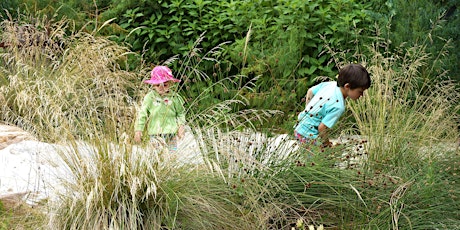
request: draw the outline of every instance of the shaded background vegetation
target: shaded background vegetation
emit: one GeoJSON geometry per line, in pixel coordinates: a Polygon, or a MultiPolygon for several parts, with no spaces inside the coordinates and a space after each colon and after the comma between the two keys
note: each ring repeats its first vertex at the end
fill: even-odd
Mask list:
{"type": "MultiPolygon", "coordinates": [[[[265,108],[278,109],[286,113],[274,123],[283,123],[294,120],[295,112],[301,108],[302,98],[309,87],[317,81],[316,77],[323,76],[334,78],[340,64],[333,60],[330,52],[326,52],[325,44],[337,51],[342,51],[349,61],[359,61],[358,52],[362,55],[356,43],[369,44],[381,38],[391,41],[386,48],[389,52],[414,45],[426,46],[428,52],[434,54],[426,62],[435,62],[430,69],[422,69],[421,73],[436,82],[435,76],[441,75],[444,79],[450,78],[459,81],[459,52],[455,52],[460,45],[458,25],[460,23],[457,0],[436,0],[411,1],[393,0],[370,0],[357,2],[350,0],[319,0],[306,2],[302,0],[279,1],[271,0],[245,1],[170,0],[142,1],[124,0],[72,1],[5,0],[0,3],[4,10],[0,12],[3,18],[7,18],[7,12],[14,18],[23,13],[46,15],[53,20],[59,20],[63,17],[75,20],[75,27],[89,31],[110,20],[109,25],[97,32],[101,35],[108,36],[117,43],[129,46],[136,55],[129,56],[129,62],[123,68],[135,70],[141,60],[146,60],[151,65],[158,64],[176,55],[183,56],[194,46],[194,42],[203,34],[203,40],[199,46],[205,51],[224,43],[225,51],[217,64],[210,62],[202,70],[216,80],[227,76],[217,75],[217,69],[224,69],[229,76],[239,73],[249,76],[246,81],[258,76],[257,89],[247,95],[251,101],[250,106],[254,108],[265,108]],[[97,22],[87,24],[91,19],[97,22]]],[[[189,91],[190,97],[197,97],[205,83],[190,84],[189,91]]],[[[218,100],[226,97],[226,93],[222,90],[214,90],[214,95],[218,100]]],[[[293,124],[282,124],[286,129],[293,124]]],[[[179,68],[177,62],[172,68],[179,68]]]]}

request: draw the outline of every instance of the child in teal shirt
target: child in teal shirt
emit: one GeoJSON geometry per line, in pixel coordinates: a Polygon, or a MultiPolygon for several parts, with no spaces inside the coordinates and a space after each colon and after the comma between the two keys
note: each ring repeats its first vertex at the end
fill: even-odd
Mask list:
{"type": "Polygon", "coordinates": [[[349,64],[340,69],[337,81],[325,82],[319,84],[309,89],[306,96],[306,108],[298,116],[298,123],[295,128],[294,133],[296,139],[302,143],[317,144],[318,137],[324,146],[330,146],[330,142],[328,136],[328,130],[335,125],[345,110],[345,99],[348,97],[353,100],[357,100],[362,96],[364,91],[370,87],[371,81],[369,74],[365,68],[358,64],[349,64]]]}
{"type": "Polygon", "coordinates": [[[138,144],[141,140],[142,134],[145,128],[146,128],[152,142],[159,138],[165,141],[169,146],[170,150],[173,150],[177,148],[177,138],[181,139],[184,135],[185,113],[183,98],[176,92],[170,89],[172,85],[181,81],[173,77],[172,72],[167,66],[156,66],[151,72],[151,78],[143,82],[152,85],[153,90],[148,93],[144,98],[134,127],[135,131],[134,141],[138,144]]]}

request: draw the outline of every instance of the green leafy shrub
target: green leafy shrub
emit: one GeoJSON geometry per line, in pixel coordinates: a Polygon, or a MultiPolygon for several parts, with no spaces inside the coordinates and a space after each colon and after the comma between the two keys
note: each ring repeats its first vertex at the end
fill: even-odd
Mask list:
{"type": "Polygon", "coordinates": [[[205,40],[203,40],[201,44],[206,51],[222,43],[233,39],[232,34],[228,31],[234,26],[230,22],[226,8],[228,3],[224,1],[207,1],[193,0],[181,1],[112,1],[112,8],[104,12],[102,16],[106,19],[116,17],[115,21],[121,28],[120,32],[117,39],[131,44],[133,50],[141,52],[150,60],[157,63],[175,55],[185,55],[194,45],[193,41],[197,40],[202,34],[206,32],[205,40]]]}

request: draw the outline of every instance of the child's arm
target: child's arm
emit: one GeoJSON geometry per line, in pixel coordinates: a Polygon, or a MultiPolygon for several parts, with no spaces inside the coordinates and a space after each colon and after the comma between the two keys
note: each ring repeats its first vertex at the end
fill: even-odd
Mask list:
{"type": "Polygon", "coordinates": [[[139,143],[141,142],[142,132],[143,131],[135,131],[135,134],[134,139],[135,143],[139,143]]]}
{"type": "Polygon", "coordinates": [[[322,147],[329,147],[331,146],[331,142],[329,141],[328,132],[328,128],[325,124],[321,123],[320,124],[318,127],[318,131],[319,133],[318,135],[322,141],[322,147]]]}
{"type": "Polygon", "coordinates": [[[178,104],[175,105],[176,113],[176,121],[178,125],[177,137],[180,139],[182,139],[185,135],[185,121],[186,123],[185,114],[185,108],[184,106],[185,102],[183,98],[178,94],[177,96],[177,100],[178,104]]]}
{"type": "Polygon", "coordinates": [[[134,137],[134,141],[137,143],[141,142],[142,134],[145,124],[147,120],[148,114],[148,107],[151,103],[152,105],[152,99],[150,95],[150,93],[148,93],[144,98],[140,109],[138,113],[138,117],[136,119],[134,127],[135,133],[134,137]]]}
{"type": "Polygon", "coordinates": [[[184,125],[180,125],[178,129],[178,131],[177,135],[179,139],[182,139],[185,135],[185,130],[184,125]]]}
{"type": "MultiPolygon", "coordinates": [[[[309,102],[313,97],[314,96],[312,88],[310,88],[307,92],[307,93],[305,97],[306,106],[307,106],[309,102]]],[[[307,110],[307,107],[306,108],[307,110]]]]}

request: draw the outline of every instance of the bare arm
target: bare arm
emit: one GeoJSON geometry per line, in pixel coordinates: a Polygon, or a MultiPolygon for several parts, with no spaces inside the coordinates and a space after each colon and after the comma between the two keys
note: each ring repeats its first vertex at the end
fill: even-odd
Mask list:
{"type": "Polygon", "coordinates": [[[320,125],[318,127],[318,132],[319,132],[318,136],[321,138],[322,142],[322,147],[324,147],[331,146],[331,142],[329,141],[328,132],[328,127],[322,123],[320,123],[320,125]]]}
{"type": "Polygon", "coordinates": [[[135,131],[135,134],[134,139],[135,143],[139,143],[141,142],[142,132],[143,131],[135,131]]]}
{"type": "Polygon", "coordinates": [[[183,138],[185,134],[185,130],[184,125],[180,125],[178,129],[177,136],[180,140],[181,139],[183,138]]]}
{"type": "Polygon", "coordinates": [[[307,106],[309,102],[312,98],[314,95],[311,88],[307,91],[307,93],[305,97],[306,106],[307,106]]]}

